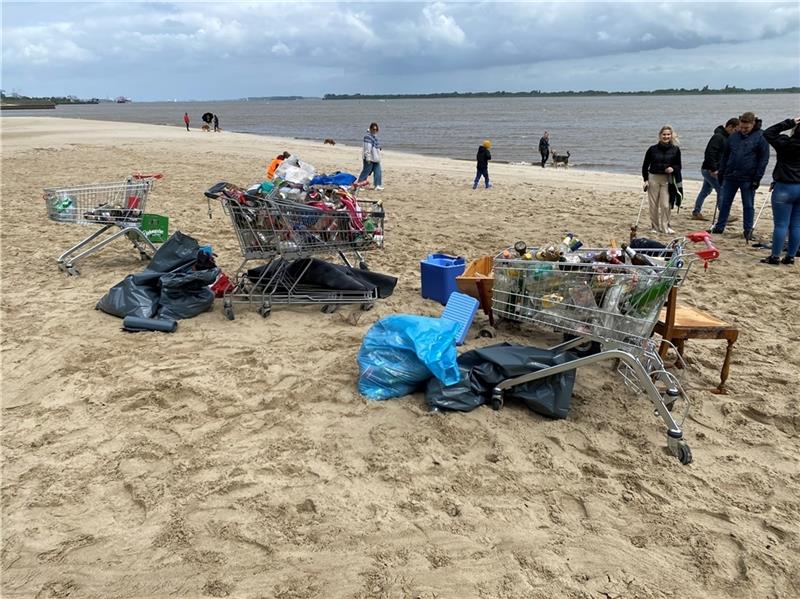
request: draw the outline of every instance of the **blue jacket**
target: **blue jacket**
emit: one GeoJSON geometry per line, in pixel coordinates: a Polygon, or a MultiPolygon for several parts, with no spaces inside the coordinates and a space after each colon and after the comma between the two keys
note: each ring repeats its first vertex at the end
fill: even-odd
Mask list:
{"type": "Polygon", "coordinates": [[[719,165],[718,180],[728,179],[739,181],[759,182],[764,175],[769,158],[769,145],[763,135],[759,121],[755,128],[746,136],[737,131],[729,136],[719,165]]]}

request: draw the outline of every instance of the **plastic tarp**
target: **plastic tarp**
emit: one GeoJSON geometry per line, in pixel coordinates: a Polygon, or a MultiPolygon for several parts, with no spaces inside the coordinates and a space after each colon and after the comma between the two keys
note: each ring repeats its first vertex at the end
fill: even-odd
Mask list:
{"type": "Polygon", "coordinates": [[[174,320],[192,317],[209,310],[213,306],[214,294],[208,286],[214,283],[220,271],[215,267],[205,270],[193,270],[200,247],[196,240],[178,231],[159,248],[147,268],[142,272],[129,275],[105,294],[96,304],[96,309],[124,319],[129,316],[148,319],[174,320]]]}
{"type": "MultiPolygon", "coordinates": [[[[569,352],[555,354],[551,350],[507,343],[502,343],[466,352],[458,358],[458,364],[463,378],[453,386],[431,378],[426,390],[426,401],[432,409],[470,411],[491,400],[493,390],[500,382],[575,359],[575,355],[569,352]]],[[[545,416],[564,419],[568,415],[575,378],[575,369],[506,389],[503,400],[515,400],[523,402],[529,409],[545,416]]]]}
{"type": "Polygon", "coordinates": [[[365,336],[357,358],[359,366],[359,392],[370,400],[383,400],[410,394],[421,388],[431,377],[435,377],[447,385],[453,385],[460,380],[455,342],[458,326],[456,322],[442,319],[411,315],[393,315],[381,319],[371,327],[365,336]]]}
{"type": "Polygon", "coordinates": [[[309,185],[333,185],[346,187],[350,186],[355,182],[357,177],[348,173],[338,172],[331,175],[317,175],[310,181],[309,185]]]}

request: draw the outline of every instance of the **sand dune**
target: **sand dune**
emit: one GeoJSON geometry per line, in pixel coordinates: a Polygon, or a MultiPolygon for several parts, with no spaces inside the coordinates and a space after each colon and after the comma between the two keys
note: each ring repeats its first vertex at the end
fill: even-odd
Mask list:
{"type": "MultiPolygon", "coordinates": [[[[643,397],[632,396],[608,364],[579,370],[569,419],[549,421],[513,403],[497,413],[485,407],[467,414],[428,414],[422,394],[375,404],[357,394],[356,354],[368,326],[390,313],[438,315],[442,307],[420,297],[419,261],[434,250],[472,258],[493,253],[520,238],[535,246],[573,230],[589,245],[624,239],[640,204],[638,177],[490,164],[495,189],[471,191],[472,163],[385,152],[386,250],[369,255],[371,268],[400,277],[396,293],[356,319],[348,306],[331,315],[312,308],[275,308],[268,320],[243,307],[231,323],[216,309],[180,324],[176,334],[124,334],[119,320],[93,309],[111,285],[142,266],[135,251],[120,241],[84,261],[80,278],[59,274],[54,258],[92,229],[47,221],[41,188],[119,179],[133,171],[163,171],[147,208],[170,216],[172,227],[214,246],[223,269],[233,274],[242,260],[230,224],[217,205],[210,216],[202,192],[220,179],[247,185],[259,179],[269,158],[287,149],[324,171],[358,169],[359,148],[228,133],[187,132],[181,128],[49,118],[2,118],[2,597],[241,597],[310,598],[795,597],[800,595],[800,497],[798,268],[759,265],[763,252],[746,246],[735,230],[715,240],[723,257],[706,271],[693,269],[680,297],[741,327],[726,396],[713,395],[725,347],[723,342],[689,342],[685,382],[694,402],[684,430],[696,460],[686,467],[665,452],[665,429],[643,397]]],[[[497,339],[543,346],[552,334],[504,329],[497,339]]],[[[680,233],[696,228],[686,209],[673,218],[680,233]]],[[[494,342],[472,334],[462,351],[494,342]]],[[[767,209],[757,232],[769,235],[772,217],[767,209]]],[[[689,181],[687,195],[693,198],[699,184],[689,181]]]]}

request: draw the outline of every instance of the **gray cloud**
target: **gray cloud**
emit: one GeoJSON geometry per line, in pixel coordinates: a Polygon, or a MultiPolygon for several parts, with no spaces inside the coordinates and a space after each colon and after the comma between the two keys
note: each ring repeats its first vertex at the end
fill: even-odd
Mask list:
{"type": "Polygon", "coordinates": [[[668,86],[694,86],[719,75],[714,70],[730,68],[733,56],[738,68],[728,82],[741,86],[800,85],[798,70],[800,9],[796,3],[490,3],[300,3],[218,3],[5,3],[3,18],[3,87],[31,94],[104,95],[109,87],[138,99],[211,98],[281,94],[318,95],[327,92],[432,92],[457,90],[600,89],[638,89],[668,86]],[[755,50],[773,53],[766,57],[751,53],[755,50]],[[667,72],[671,82],[658,83],[667,72]]]}

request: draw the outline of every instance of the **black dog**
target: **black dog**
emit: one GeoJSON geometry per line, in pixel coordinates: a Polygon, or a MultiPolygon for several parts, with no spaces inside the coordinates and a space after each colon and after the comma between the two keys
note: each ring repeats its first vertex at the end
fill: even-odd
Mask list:
{"type": "Polygon", "coordinates": [[[553,152],[552,157],[552,162],[554,167],[559,167],[557,166],[561,165],[568,168],[568,163],[569,161],[570,153],[568,150],[565,155],[561,155],[553,152]]]}

